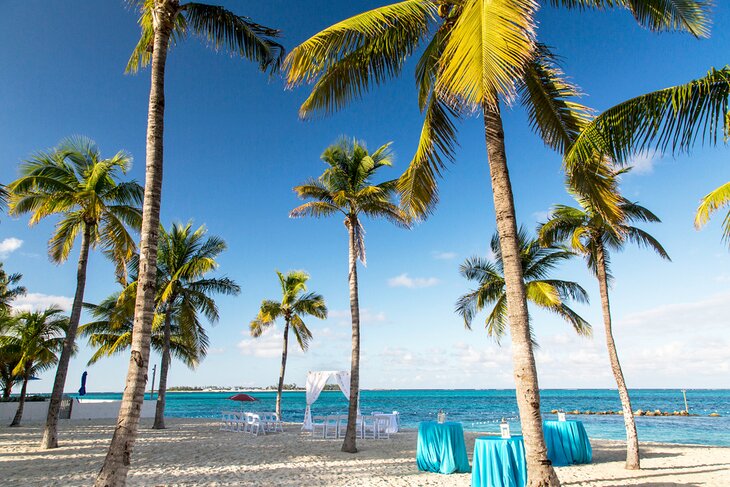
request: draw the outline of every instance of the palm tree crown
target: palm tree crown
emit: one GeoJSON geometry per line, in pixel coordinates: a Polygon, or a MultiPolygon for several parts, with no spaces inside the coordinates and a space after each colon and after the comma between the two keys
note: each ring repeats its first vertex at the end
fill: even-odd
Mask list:
{"type": "Polygon", "coordinates": [[[280,31],[256,23],[246,16],[237,15],[224,7],[193,2],[181,3],[177,0],[170,0],[163,2],[152,0],[127,0],[130,5],[140,10],[139,24],[141,29],[141,36],[127,64],[127,72],[137,72],[139,68],[147,66],[151,63],[155,24],[154,17],[163,13],[167,18],[165,23],[171,27],[170,47],[191,34],[203,40],[216,50],[224,49],[230,53],[257,62],[261,70],[273,72],[278,71],[284,56],[284,47],[273,39],[280,37],[280,31]]]}
{"type": "Polygon", "coordinates": [[[394,201],[396,186],[396,181],[392,180],[377,184],[372,184],[372,178],[379,168],[392,165],[392,155],[390,151],[390,144],[385,144],[370,155],[362,142],[342,138],[339,142],[327,148],[321,156],[322,160],[329,166],[317,180],[311,179],[306,183],[293,189],[300,198],[315,200],[303,204],[291,211],[290,216],[296,218],[305,216],[324,217],[340,213],[345,216],[345,224],[349,229],[352,224],[355,237],[357,258],[366,264],[364,230],[358,216],[363,215],[374,218],[382,217],[401,227],[407,227],[409,223],[406,215],[394,201]]]}
{"type": "Polygon", "coordinates": [[[313,316],[320,319],[327,319],[327,310],[323,296],[312,292],[306,292],[306,283],[309,279],[309,275],[302,271],[290,271],[285,275],[277,270],[277,275],[280,283],[282,295],[281,301],[267,300],[262,301],[260,308],[256,317],[250,324],[251,336],[260,337],[262,333],[274,325],[277,319],[282,318],[290,325],[293,332],[302,351],[306,351],[312,338],[312,333],[303,321],[303,316],[313,316]]]}
{"type": "Polygon", "coordinates": [[[139,229],[141,222],[140,206],[142,202],[143,188],[134,181],[118,182],[118,175],[127,173],[131,166],[131,157],[122,151],[107,159],[103,158],[96,144],[86,137],[66,138],[59,146],[50,151],[39,153],[20,165],[21,177],[8,186],[11,192],[10,213],[16,215],[31,213],[30,224],[34,225],[44,218],[58,214],[62,215],[49,242],[49,255],[52,261],[59,263],[66,261],[78,234],[88,231],[90,248],[100,246],[116,265],[118,276],[123,276],[126,264],[135,252],[135,243],[127,228],[139,229]]]}
{"type": "Polygon", "coordinates": [[[170,232],[161,227],[157,261],[158,271],[158,294],[159,312],[164,313],[168,304],[173,312],[178,314],[179,326],[187,328],[187,332],[193,336],[200,356],[205,357],[207,348],[208,339],[199,317],[200,312],[213,324],[219,320],[218,308],[211,294],[236,295],[240,293],[240,287],[231,279],[227,277],[214,278],[207,276],[220,266],[216,259],[227,249],[227,245],[220,237],[208,235],[205,226],[201,226],[194,230],[190,222],[186,224],[173,223],[170,232]]]}
{"type": "Polygon", "coordinates": [[[4,263],[0,261],[0,311],[9,312],[10,308],[10,303],[16,298],[25,294],[27,289],[23,286],[18,285],[23,275],[19,273],[7,274],[3,267],[4,263]]]}
{"type": "MultiPolygon", "coordinates": [[[[92,365],[102,358],[117,355],[128,350],[131,345],[132,339],[134,304],[134,294],[131,299],[120,299],[122,293],[118,292],[109,296],[96,305],[85,303],[84,307],[90,312],[93,320],[79,327],[79,335],[88,339],[88,345],[97,349],[89,360],[87,365],[92,365]]],[[[178,324],[180,320],[173,317],[172,324],[170,350],[173,355],[191,369],[195,368],[203,357],[200,356],[201,347],[189,336],[184,335],[181,328],[178,324]]],[[[154,317],[151,341],[152,348],[159,353],[162,353],[164,346],[163,326],[164,316],[158,313],[154,317]]]]}
{"type": "MultiPolygon", "coordinates": [[[[580,285],[574,282],[548,278],[549,274],[561,263],[573,257],[573,253],[561,247],[542,247],[536,239],[531,239],[523,227],[518,234],[520,245],[520,255],[528,300],[539,307],[555,313],[570,323],[578,334],[587,336],[591,335],[591,325],[565,303],[570,299],[582,303],[588,303],[588,295],[580,285]]],[[[460,268],[460,272],[467,280],[478,282],[478,287],[460,298],[456,304],[456,312],[463,317],[465,326],[470,329],[474,317],[485,308],[491,307],[485,323],[488,334],[499,342],[506,332],[508,324],[507,313],[507,300],[502,257],[497,234],[491,238],[490,247],[495,260],[478,257],[467,258],[460,268]]]]}
{"type": "Polygon", "coordinates": [[[659,218],[645,207],[622,198],[620,206],[622,217],[617,221],[609,221],[593,208],[588,200],[577,198],[580,208],[563,205],[554,206],[548,221],[539,227],[539,239],[545,246],[565,241],[573,251],[585,256],[589,269],[598,276],[599,251],[606,265],[607,276],[610,280],[610,262],[608,251],[620,251],[627,241],[653,250],[664,259],[671,260],[662,245],[652,236],[645,231],[632,225],[633,222],[660,222],[659,218]]]}
{"type": "Polygon", "coordinates": [[[58,357],[68,325],[68,317],[64,316],[62,310],[56,307],[52,307],[42,311],[30,311],[20,313],[14,321],[12,326],[7,329],[2,339],[4,345],[17,348],[20,353],[20,359],[13,373],[21,376],[26,370],[40,372],[56,364],[58,357]]]}

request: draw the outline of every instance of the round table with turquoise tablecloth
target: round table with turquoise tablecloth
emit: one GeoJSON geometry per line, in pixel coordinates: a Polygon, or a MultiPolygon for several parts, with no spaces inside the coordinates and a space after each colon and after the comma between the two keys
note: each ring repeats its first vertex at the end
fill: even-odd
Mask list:
{"type": "Polygon", "coordinates": [[[586,431],[581,421],[544,421],[544,434],[549,458],[554,466],[566,466],[576,464],[583,464],[590,463],[592,459],[592,449],[586,431]]]}
{"type": "Polygon", "coordinates": [[[527,470],[524,445],[522,436],[514,436],[507,438],[496,437],[480,437],[475,439],[471,483],[471,487],[524,487],[527,482],[527,470]]]}
{"type": "Polygon", "coordinates": [[[419,470],[445,474],[458,473],[468,473],[470,470],[462,426],[459,422],[450,422],[440,423],[429,421],[419,423],[416,459],[419,470]]]}

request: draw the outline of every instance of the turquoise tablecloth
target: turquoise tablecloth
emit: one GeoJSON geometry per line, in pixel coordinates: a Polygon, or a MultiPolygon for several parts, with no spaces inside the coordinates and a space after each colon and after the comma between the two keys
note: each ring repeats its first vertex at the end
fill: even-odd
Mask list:
{"type": "Polygon", "coordinates": [[[461,422],[448,422],[441,424],[430,421],[419,423],[416,459],[419,470],[446,474],[457,473],[468,473],[470,470],[461,422]]]}
{"type": "Polygon", "coordinates": [[[554,466],[565,466],[575,464],[581,464],[590,463],[592,459],[592,449],[586,431],[581,421],[544,421],[544,432],[548,453],[548,457],[552,462],[554,466]]]}
{"type": "Polygon", "coordinates": [[[508,439],[504,439],[500,437],[480,437],[475,440],[471,482],[472,487],[524,487],[527,482],[527,470],[524,445],[522,436],[514,436],[508,439]]]}

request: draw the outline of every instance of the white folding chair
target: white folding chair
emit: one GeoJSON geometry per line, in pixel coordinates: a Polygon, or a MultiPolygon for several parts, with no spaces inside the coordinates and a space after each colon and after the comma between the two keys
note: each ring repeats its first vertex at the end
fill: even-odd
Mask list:
{"type": "Polygon", "coordinates": [[[327,416],[325,419],[325,430],[324,437],[327,439],[337,439],[339,435],[338,434],[339,416],[327,416]]]}
{"type": "Polygon", "coordinates": [[[339,438],[343,438],[345,437],[348,421],[348,415],[340,415],[336,418],[338,418],[337,423],[337,437],[339,438]]]}
{"type": "Polygon", "coordinates": [[[362,430],[363,432],[362,437],[365,439],[375,439],[377,436],[377,417],[373,416],[364,416],[362,419],[362,430]]]}
{"type": "Polygon", "coordinates": [[[229,411],[222,411],[221,414],[221,425],[220,430],[223,431],[230,431],[232,426],[231,422],[230,413],[229,411]]]}
{"type": "Polygon", "coordinates": [[[312,438],[318,438],[325,439],[325,430],[326,424],[324,416],[315,416],[312,420],[312,438]]]}
{"type": "Polygon", "coordinates": [[[376,419],[377,439],[389,439],[390,418],[386,416],[376,416],[375,419],[376,419]]]}
{"type": "Polygon", "coordinates": [[[261,433],[266,434],[265,427],[262,423],[260,415],[256,414],[248,413],[246,415],[246,424],[247,422],[248,433],[258,436],[260,432],[261,433]]]}
{"type": "Polygon", "coordinates": [[[283,427],[283,422],[279,416],[278,414],[274,413],[272,414],[273,426],[273,430],[274,432],[278,431],[283,433],[284,432],[283,427]]]}

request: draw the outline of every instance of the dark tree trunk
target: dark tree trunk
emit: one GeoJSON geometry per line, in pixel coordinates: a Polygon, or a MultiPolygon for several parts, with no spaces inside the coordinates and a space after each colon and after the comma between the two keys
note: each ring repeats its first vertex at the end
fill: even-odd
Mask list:
{"type": "Polygon", "coordinates": [[[640,470],[640,461],[638,437],[630,398],[618,356],[612,330],[612,322],[608,289],[608,282],[604,250],[599,245],[597,255],[597,277],[598,277],[607,347],[611,368],[616,381],[622,407],[627,440],[627,454],[625,468],[632,470],[640,470]]]}
{"type": "Polygon", "coordinates": [[[356,427],[359,393],[359,371],[360,349],[360,324],[358,290],[357,271],[357,254],[355,236],[355,229],[358,224],[357,217],[349,217],[347,224],[349,239],[349,276],[350,302],[352,325],[352,341],[351,364],[350,391],[348,414],[348,422],[345,436],[341,451],[351,453],[357,453],[356,438],[356,427]]]}
{"type": "Polygon", "coordinates": [[[166,58],[173,20],[177,12],[176,2],[167,2],[155,6],[154,39],[151,67],[151,85],[149,101],[146,153],[146,168],[142,226],[141,231],[139,276],[136,300],[131,355],[123,398],[114,434],[102,467],[95,481],[96,487],[125,485],[130,466],[133,447],[138,434],[139,421],[147,379],[151,329],[155,310],[156,278],[156,265],[163,170],[164,95],[164,79],[166,58]]]}
{"type": "Polygon", "coordinates": [[[288,354],[288,336],[290,325],[290,319],[288,316],[285,323],[283,343],[282,358],[277,392],[276,405],[276,413],[278,416],[279,420],[282,420],[281,411],[282,394],[284,382],[287,358],[288,354]]]}
{"type": "Polygon", "coordinates": [[[57,429],[61,402],[63,395],[70,359],[73,353],[76,335],[81,315],[86,278],[91,236],[91,227],[85,223],[81,244],[81,248],[77,268],[77,284],[67,331],[57,368],[49,404],[46,422],[41,443],[41,449],[50,449],[58,447],[58,438],[57,429]]]}
{"type": "Polygon", "coordinates": [[[27,384],[30,376],[30,371],[27,369],[24,375],[23,380],[18,406],[16,413],[10,425],[9,426],[13,427],[20,426],[22,418],[24,407],[26,395],[27,388],[27,384]]]}
{"type": "Polygon", "coordinates": [[[504,140],[504,131],[499,106],[485,103],[483,107],[486,140],[498,234],[503,261],[508,313],[513,351],[513,364],[517,401],[525,446],[528,471],[528,485],[532,487],[543,486],[559,486],[560,482],[547,456],[547,450],[543,433],[538,380],[530,332],[526,296],[519,247],[518,234],[513,195],[509,175],[504,140]]]}
{"type": "Polygon", "coordinates": [[[157,397],[155,417],[153,425],[153,429],[165,429],[165,425],[164,412],[165,408],[167,380],[171,359],[170,346],[171,348],[171,323],[172,307],[175,297],[171,295],[170,302],[166,307],[163,335],[163,348],[157,397]]]}

